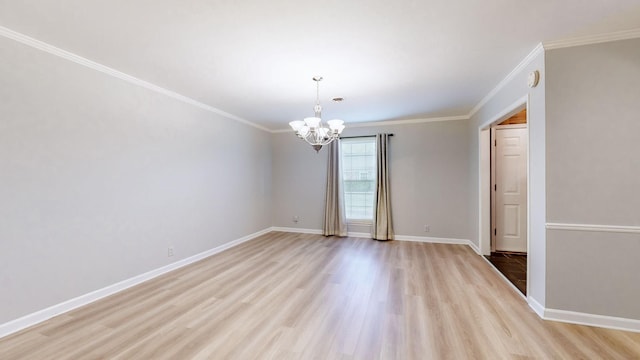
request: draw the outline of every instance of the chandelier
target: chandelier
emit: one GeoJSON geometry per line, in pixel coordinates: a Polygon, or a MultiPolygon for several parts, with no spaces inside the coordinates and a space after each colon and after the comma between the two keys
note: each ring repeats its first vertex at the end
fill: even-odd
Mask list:
{"type": "Polygon", "coordinates": [[[324,146],[339,138],[340,135],[345,127],[344,125],[344,121],[336,119],[327,121],[327,125],[324,125],[321,118],[321,112],[322,108],[319,101],[319,83],[323,78],[319,76],[313,78],[317,85],[317,90],[316,103],[314,107],[315,117],[308,117],[303,120],[298,120],[290,122],[289,124],[295,132],[297,136],[304,140],[314,148],[317,152],[324,146]]]}

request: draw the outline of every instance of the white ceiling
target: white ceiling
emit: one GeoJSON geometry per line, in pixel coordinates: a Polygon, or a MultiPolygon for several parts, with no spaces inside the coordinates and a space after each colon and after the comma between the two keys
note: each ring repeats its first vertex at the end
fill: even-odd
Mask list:
{"type": "Polygon", "coordinates": [[[0,25],[186,96],[270,129],[284,129],[289,121],[312,115],[315,92],[314,75],[325,76],[320,89],[324,118],[343,118],[347,123],[356,122],[466,115],[494,87],[540,42],[608,32],[640,28],[640,0],[394,0],[326,0],[322,1],[290,0],[14,0],[0,0],[0,25]],[[345,98],[344,103],[334,103],[329,99],[340,96],[345,98]]]}

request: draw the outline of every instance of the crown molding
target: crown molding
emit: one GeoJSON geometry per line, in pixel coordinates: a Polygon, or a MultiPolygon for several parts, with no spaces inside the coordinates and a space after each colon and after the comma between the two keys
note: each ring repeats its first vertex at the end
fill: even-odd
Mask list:
{"type": "Polygon", "coordinates": [[[487,103],[501,90],[518,74],[527,66],[531,63],[534,58],[544,51],[542,43],[539,43],[520,63],[481,100],[471,111],[467,116],[470,118],[472,117],[487,103]]]}
{"type": "MultiPolygon", "coordinates": [[[[571,38],[562,40],[548,41],[539,44],[501,81],[466,115],[443,117],[377,121],[357,123],[350,123],[349,127],[360,127],[387,126],[445,121],[466,120],[470,119],[536,57],[543,51],[578,46],[623,40],[640,38],[640,28],[609,33],[571,38]]],[[[101,64],[2,26],[0,26],[0,35],[26,45],[120,79],[183,102],[224,117],[259,129],[271,133],[280,133],[289,132],[289,129],[272,130],[260,125],[175,92],[101,64]]]]}
{"type": "Polygon", "coordinates": [[[221,110],[170,90],[166,89],[154,84],[140,79],[117,70],[85,58],[73,53],[59,48],[5,27],[0,26],[0,35],[31,47],[65,59],[100,72],[104,73],[136,85],[197,107],[235,121],[269,132],[270,130],[260,125],[221,110]]]}
{"type": "Polygon", "coordinates": [[[366,122],[350,123],[349,126],[352,127],[361,127],[384,126],[389,126],[409,124],[414,124],[435,122],[450,121],[467,120],[470,118],[466,115],[459,115],[457,116],[440,117],[428,118],[422,118],[399,120],[392,120],[378,121],[366,122]]]}
{"type": "Polygon", "coordinates": [[[608,42],[631,39],[640,38],[640,28],[633,29],[615,32],[571,38],[560,40],[542,42],[545,50],[551,50],[555,49],[579,46],[608,42]]]}
{"type": "MultiPolygon", "coordinates": [[[[345,124],[350,128],[366,127],[389,126],[400,125],[415,124],[435,122],[449,121],[468,120],[470,117],[467,115],[461,115],[457,116],[440,117],[428,118],[419,118],[415,119],[395,120],[374,121],[366,122],[356,122],[345,124]]],[[[293,131],[290,129],[280,129],[276,130],[271,130],[272,133],[283,133],[293,131]]]]}
{"type": "Polygon", "coordinates": [[[615,32],[571,38],[562,40],[546,41],[540,43],[493,89],[474,107],[468,115],[469,119],[473,116],[503,88],[538,55],[542,52],[555,49],[578,46],[601,43],[615,41],[640,38],[640,28],[615,32]]]}
{"type": "Polygon", "coordinates": [[[276,133],[283,133],[292,132],[293,130],[289,128],[290,129],[284,129],[270,130],[270,132],[275,134],[276,133]]]}

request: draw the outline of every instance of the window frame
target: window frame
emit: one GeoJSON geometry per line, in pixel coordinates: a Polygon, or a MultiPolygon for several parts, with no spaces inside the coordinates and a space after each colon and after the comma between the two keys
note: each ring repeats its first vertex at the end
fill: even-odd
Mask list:
{"type": "MultiPolygon", "coordinates": [[[[340,140],[341,153],[341,157],[340,161],[342,162],[341,170],[342,192],[343,192],[345,216],[348,225],[372,225],[374,217],[376,199],[375,198],[375,184],[377,184],[377,163],[376,159],[377,149],[377,144],[374,137],[363,137],[361,138],[348,138],[340,140]],[[371,205],[371,218],[351,218],[347,217],[347,200],[346,181],[345,176],[346,172],[345,167],[345,154],[343,144],[361,143],[373,145],[373,152],[370,154],[373,158],[373,182],[374,184],[373,197],[371,205]]],[[[361,179],[362,172],[360,171],[357,177],[361,179]]]]}

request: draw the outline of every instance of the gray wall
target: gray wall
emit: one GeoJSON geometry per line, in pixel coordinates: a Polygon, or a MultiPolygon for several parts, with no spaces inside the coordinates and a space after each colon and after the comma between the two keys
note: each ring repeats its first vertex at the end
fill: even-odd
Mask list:
{"type": "Polygon", "coordinates": [[[469,184],[471,200],[469,221],[472,225],[472,241],[478,242],[478,132],[481,125],[488,123],[523,96],[529,98],[530,244],[530,284],[528,296],[546,308],[635,319],[640,319],[640,307],[636,304],[640,294],[639,272],[640,235],[604,232],[571,231],[546,229],[546,223],[640,226],[640,193],[636,190],[640,181],[640,151],[637,103],[640,98],[640,39],[551,50],[537,56],[508,82],[471,118],[469,135],[472,177],[469,184]],[[542,72],[541,84],[532,90],[526,86],[526,75],[535,68],[542,72]]]}
{"type": "MultiPolygon", "coordinates": [[[[640,39],[547,51],[547,127],[546,131],[547,157],[547,223],[557,223],[640,226],[640,120],[638,108],[640,101],[640,39]]],[[[637,277],[640,272],[640,234],[553,230],[549,229],[547,233],[548,288],[547,307],[558,309],[629,318],[640,319],[640,282],[637,277]]]]}
{"type": "Polygon", "coordinates": [[[288,227],[306,229],[321,229],[323,215],[326,178],[327,156],[327,150],[323,149],[318,153],[303,141],[295,136],[293,132],[272,134],[273,152],[273,179],[272,183],[273,207],[271,213],[273,226],[280,227],[288,227]],[[299,220],[297,224],[292,221],[293,216],[298,216],[299,220]]]}
{"type": "Polygon", "coordinates": [[[469,123],[470,129],[469,133],[471,173],[468,184],[470,191],[470,216],[468,220],[472,228],[471,240],[479,246],[479,140],[479,131],[482,126],[494,121],[499,120],[499,116],[525,96],[529,99],[528,119],[529,139],[529,228],[529,252],[528,256],[529,266],[529,291],[528,296],[544,306],[545,302],[546,279],[545,196],[545,97],[546,79],[544,54],[542,51],[517,73],[483,106],[474,115],[469,123]],[[527,86],[527,75],[534,70],[538,70],[541,74],[540,84],[532,89],[527,86]]]}
{"type": "MultiPolygon", "coordinates": [[[[390,141],[390,175],[392,203],[395,231],[397,235],[469,239],[470,233],[468,224],[469,198],[468,179],[471,175],[469,168],[468,123],[463,120],[373,127],[348,127],[343,136],[368,135],[384,132],[394,134],[390,141]],[[423,229],[425,224],[430,225],[431,231],[427,234],[423,229]]],[[[274,196],[273,225],[280,227],[294,227],[321,230],[327,155],[325,148],[318,154],[291,132],[273,134],[274,163],[273,176],[273,192],[274,196]],[[291,222],[294,215],[301,217],[298,225],[291,222]]],[[[370,229],[351,225],[350,231],[366,232],[370,229]]]]}
{"type": "MultiPolygon", "coordinates": [[[[321,229],[326,165],[326,149],[317,154],[290,133],[269,134],[1,37],[0,42],[0,324],[198,253],[271,226],[321,229]],[[175,247],[175,257],[167,258],[167,246],[175,247]],[[299,224],[292,223],[291,216],[300,216],[299,224]]],[[[640,77],[640,39],[554,50],[538,55],[469,120],[370,127],[348,127],[344,136],[393,132],[390,149],[392,200],[397,235],[468,239],[478,245],[478,129],[523,96],[529,97],[530,175],[530,297],[547,308],[639,319],[640,274],[640,235],[544,229],[546,223],[565,223],[639,226],[640,178],[638,102],[640,77]],[[535,68],[543,73],[539,87],[528,89],[525,76],[535,68]],[[429,234],[422,231],[425,224],[432,226],[429,234]]],[[[368,230],[352,226],[351,231],[368,230]]]]}
{"type": "Polygon", "coordinates": [[[271,135],[265,132],[233,121],[49,54],[0,37],[0,324],[212,248],[271,226],[271,135]],[[166,248],[171,245],[175,247],[175,257],[168,258],[166,248]]]}

